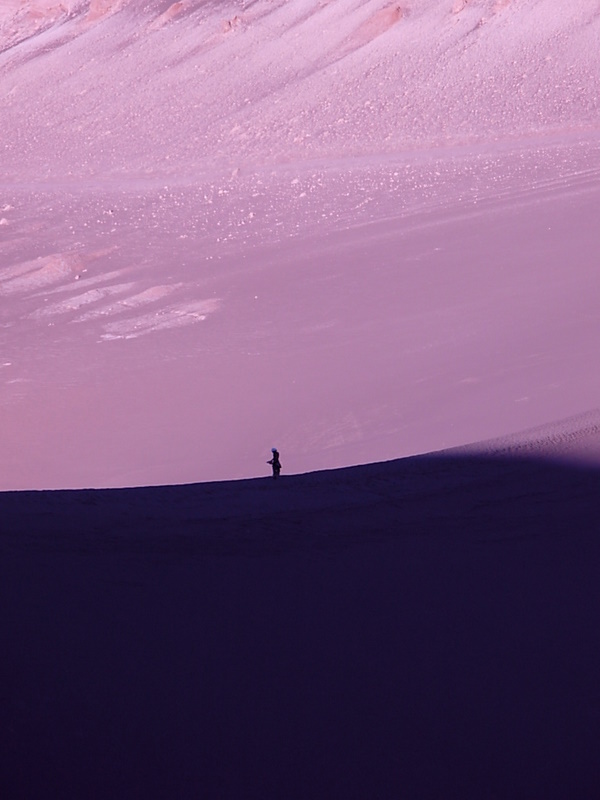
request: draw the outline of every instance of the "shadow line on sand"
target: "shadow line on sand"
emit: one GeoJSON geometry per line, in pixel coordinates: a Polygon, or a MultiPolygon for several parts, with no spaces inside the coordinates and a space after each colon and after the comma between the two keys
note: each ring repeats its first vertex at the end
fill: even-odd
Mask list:
{"type": "Polygon", "coordinates": [[[141,489],[5,493],[0,496],[2,519],[2,719],[0,785],[6,797],[287,798],[593,798],[600,791],[600,640],[600,491],[600,470],[544,459],[430,456],[283,478],[141,489]]]}

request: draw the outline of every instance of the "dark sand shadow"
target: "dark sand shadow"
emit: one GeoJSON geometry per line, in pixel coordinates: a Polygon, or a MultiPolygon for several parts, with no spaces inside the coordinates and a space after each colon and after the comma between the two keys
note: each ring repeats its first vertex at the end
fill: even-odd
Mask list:
{"type": "Polygon", "coordinates": [[[481,799],[596,798],[600,795],[600,470],[537,460],[429,456],[335,471],[241,482],[125,490],[8,493],[1,495],[2,720],[0,790],[5,798],[299,798],[481,799]]]}

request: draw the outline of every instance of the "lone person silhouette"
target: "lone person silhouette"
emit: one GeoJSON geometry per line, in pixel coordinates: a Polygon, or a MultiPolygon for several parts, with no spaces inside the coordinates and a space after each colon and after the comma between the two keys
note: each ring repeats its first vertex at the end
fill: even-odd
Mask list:
{"type": "Polygon", "coordinates": [[[272,458],[266,463],[272,465],[273,479],[278,479],[281,469],[281,463],[279,457],[279,453],[276,448],[272,448],[272,458]]]}

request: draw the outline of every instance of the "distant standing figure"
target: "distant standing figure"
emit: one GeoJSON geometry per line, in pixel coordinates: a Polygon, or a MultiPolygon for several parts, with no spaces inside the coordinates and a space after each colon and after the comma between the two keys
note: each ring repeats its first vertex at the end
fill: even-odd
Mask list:
{"type": "Polygon", "coordinates": [[[276,479],[278,478],[281,470],[281,463],[279,457],[279,453],[276,448],[272,448],[272,457],[267,463],[272,465],[273,474],[273,478],[276,479]]]}

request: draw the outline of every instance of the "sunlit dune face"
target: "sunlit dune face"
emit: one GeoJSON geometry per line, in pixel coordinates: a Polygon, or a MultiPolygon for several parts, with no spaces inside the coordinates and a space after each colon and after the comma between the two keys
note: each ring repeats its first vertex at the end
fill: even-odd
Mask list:
{"type": "MultiPolygon", "coordinates": [[[[597,405],[598,276],[598,93],[600,10],[588,2],[473,0],[319,2],[258,0],[247,4],[113,0],[26,3],[13,0],[0,5],[0,244],[1,360],[0,487],[97,486],[235,478],[259,474],[272,442],[279,444],[286,471],[295,472],[380,460],[500,438],[575,418],[597,405]]],[[[593,459],[597,441],[587,435],[573,447],[593,459]]]]}

